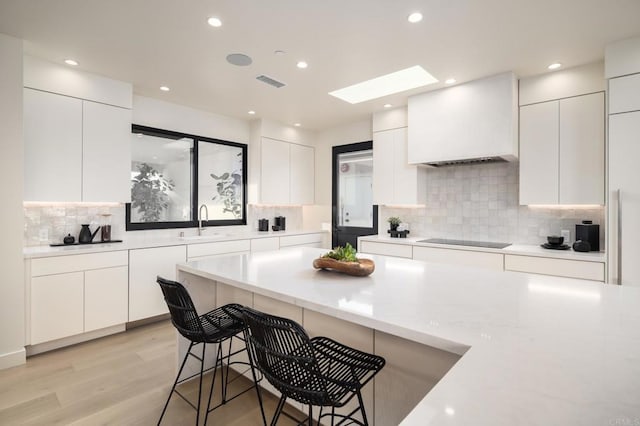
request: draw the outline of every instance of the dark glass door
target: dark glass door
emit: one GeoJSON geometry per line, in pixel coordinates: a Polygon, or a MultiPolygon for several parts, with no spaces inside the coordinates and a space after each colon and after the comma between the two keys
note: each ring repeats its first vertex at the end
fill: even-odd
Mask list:
{"type": "Polygon", "coordinates": [[[372,141],[333,147],[333,160],[332,221],[333,225],[332,240],[332,247],[344,246],[348,241],[353,247],[357,247],[357,238],[360,236],[377,234],[377,206],[373,206],[372,179],[373,168],[372,141]]]}

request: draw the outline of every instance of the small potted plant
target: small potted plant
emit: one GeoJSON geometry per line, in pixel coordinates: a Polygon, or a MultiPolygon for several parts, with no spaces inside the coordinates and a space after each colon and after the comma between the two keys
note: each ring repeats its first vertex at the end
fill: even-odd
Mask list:
{"type": "Polygon", "coordinates": [[[388,222],[390,225],[390,230],[393,231],[397,231],[399,224],[400,226],[401,221],[399,217],[390,217],[388,218],[388,222]]]}

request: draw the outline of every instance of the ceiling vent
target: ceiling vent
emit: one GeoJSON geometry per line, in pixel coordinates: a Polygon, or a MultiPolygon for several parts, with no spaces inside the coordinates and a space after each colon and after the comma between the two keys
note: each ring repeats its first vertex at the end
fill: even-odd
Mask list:
{"type": "Polygon", "coordinates": [[[507,160],[501,157],[483,157],[479,158],[465,159],[458,160],[454,160],[435,162],[431,162],[423,163],[429,166],[435,167],[439,167],[459,165],[485,164],[496,163],[507,162],[507,160]]]}
{"type": "Polygon", "coordinates": [[[287,85],[283,83],[269,77],[265,75],[260,75],[256,77],[256,79],[272,86],[278,88],[280,88],[287,85]]]}

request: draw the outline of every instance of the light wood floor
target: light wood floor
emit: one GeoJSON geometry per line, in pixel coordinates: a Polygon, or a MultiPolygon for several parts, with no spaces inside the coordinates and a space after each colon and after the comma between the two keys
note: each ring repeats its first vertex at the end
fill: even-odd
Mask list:
{"type": "MultiPolygon", "coordinates": [[[[176,373],[177,355],[175,331],[169,321],[163,321],[108,337],[31,357],[24,365],[0,371],[0,425],[156,425],[176,373]]],[[[208,425],[262,425],[256,394],[248,392],[211,413],[208,425]]],[[[195,411],[178,396],[174,394],[162,424],[171,425],[195,424],[195,411]]],[[[276,398],[262,391],[268,422],[274,412],[277,402],[276,398]]],[[[197,383],[185,383],[182,388],[184,394],[196,398],[197,383]]],[[[228,392],[233,395],[235,389],[242,389],[250,383],[241,377],[228,392]]],[[[278,425],[294,425],[293,421],[283,416],[278,425]]],[[[290,410],[297,418],[303,418],[302,414],[290,410]]],[[[207,392],[207,398],[210,382],[205,381],[207,392]]]]}

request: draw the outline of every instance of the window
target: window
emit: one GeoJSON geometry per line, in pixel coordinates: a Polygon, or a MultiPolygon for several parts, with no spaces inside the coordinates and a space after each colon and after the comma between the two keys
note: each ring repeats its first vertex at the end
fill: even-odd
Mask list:
{"type": "Polygon", "coordinates": [[[126,205],[126,229],[131,230],[194,227],[198,224],[198,214],[200,205],[207,205],[208,216],[202,218],[205,226],[246,225],[246,207],[247,145],[137,125],[132,125],[131,202],[126,205]]]}

